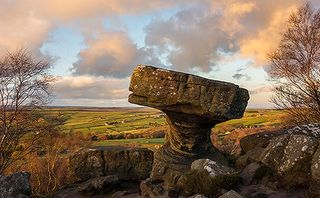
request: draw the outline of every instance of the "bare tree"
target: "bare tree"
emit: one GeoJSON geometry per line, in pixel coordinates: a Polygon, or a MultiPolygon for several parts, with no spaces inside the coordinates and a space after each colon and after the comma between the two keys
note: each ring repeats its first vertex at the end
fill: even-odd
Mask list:
{"type": "Polygon", "coordinates": [[[287,23],[287,29],[282,35],[282,39],[277,49],[269,54],[270,65],[269,72],[271,78],[275,83],[275,96],[271,99],[277,107],[282,109],[286,109],[296,123],[305,123],[320,122],[320,10],[315,10],[307,3],[291,14],[287,23]]]}
{"type": "Polygon", "coordinates": [[[8,52],[5,56],[0,59],[0,174],[14,162],[33,150],[37,146],[36,142],[42,134],[44,134],[48,129],[37,114],[32,114],[32,111],[46,104],[47,100],[50,95],[50,85],[53,80],[52,76],[49,75],[48,71],[50,67],[50,63],[45,60],[37,60],[27,49],[20,49],[14,52],[8,52]]]}

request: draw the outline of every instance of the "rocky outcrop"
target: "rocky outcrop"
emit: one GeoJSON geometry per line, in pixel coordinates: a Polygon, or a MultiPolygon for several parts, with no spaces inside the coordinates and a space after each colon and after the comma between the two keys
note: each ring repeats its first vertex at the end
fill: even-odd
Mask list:
{"type": "Polygon", "coordinates": [[[25,172],[19,172],[8,176],[4,176],[0,175],[0,198],[15,198],[19,197],[20,198],[27,197],[32,194],[31,186],[29,182],[30,174],[25,172]]]}
{"type": "Polygon", "coordinates": [[[115,146],[109,146],[105,147],[98,147],[91,149],[87,149],[81,150],[69,157],[69,168],[76,179],[75,183],[67,186],[63,189],[60,190],[53,196],[62,198],[67,197],[100,197],[102,196],[115,198],[130,197],[137,197],[139,193],[139,189],[140,181],[149,177],[152,168],[153,158],[153,151],[145,148],[134,148],[115,146]]]}
{"type": "Polygon", "coordinates": [[[261,162],[265,165],[272,168],[280,175],[283,180],[283,184],[291,186],[299,185],[305,183],[309,180],[309,176],[312,157],[317,148],[318,144],[317,140],[315,138],[304,135],[284,135],[272,140],[261,156],[261,162]]]}
{"type": "Polygon", "coordinates": [[[169,189],[177,184],[181,175],[190,169],[191,163],[195,160],[205,158],[217,161],[222,164],[226,164],[226,161],[222,155],[211,143],[210,138],[211,128],[217,124],[232,119],[242,117],[249,98],[248,91],[234,84],[218,81],[210,80],[200,77],[184,73],[161,69],[150,66],[141,66],[136,67],[132,75],[129,90],[133,92],[129,96],[129,102],[159,109],[166,114],[168,123],[170,128],[166,135],[166,144],[156,152],[151,177],[152,181],[163,181],[165,189],[169,189]]]}
{"type": "Polygon", "coordinates": [[[144,148],[113,147],[112,147],[99,147],[99,148],[84,150],[80,151],[74,155],[69,158],[70,168],[79,181],[84,181],[93,178],[102,176],[113,175],[117,175],[120,180],[142,180],[148,178],[150,174],[152,168],[153,158],[153,153],[151,150],[144,148]]]}
{"type": "Polygon", "coordinates": [[[258,134],[247,136],[244,141],[240,141],[241,147],[247,153],[237,159],[238,166],[245,166],[244,163],[252,163],[245,167],[240,175],[245,184],[252,184],[254,175],[260,169],[264,167],[271,171],[273,175],[268,175],[269,179],[265,177],[259,181],[273,189],[295,189],[299,186],[309,187],[309,196],[313,195],[317,197],[320,195],[320,190],[319,186],[320,182],[320,149],[319,145],[320,129],[320,124],[311,124],[294,127],[290,129],[286,129],[282,130],[277,133],[263,134],[258,135],[258,134]],[[248,160],[250,153],[255,153],[256,150],[258,154],[254,159],[248,160]],[[248,147],[250,141],[257,143],[255,148],[252,143],[249,147],[248,147]],[[261,136],[266,137],[262,140],[261,136]],[[263,142],[261,144],[257,142],[263,142]]]}

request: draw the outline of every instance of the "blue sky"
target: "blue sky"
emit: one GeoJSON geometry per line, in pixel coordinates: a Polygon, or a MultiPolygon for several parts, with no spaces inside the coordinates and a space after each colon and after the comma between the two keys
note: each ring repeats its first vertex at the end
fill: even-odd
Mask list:
{"type": "MultiPolygon", "coordinates": [[[[0,20],[0,53],[15,49],[20,45],[26,46],[39,56],[49,56],[53,61],[52,73],[57,79],[53,86],[55,95],[52,105],[116,106],[131,106],[127,101],[129,79],[133,68],[138,64],[147,64],[190,73],[212,79],[226,81],[234,83],[249,90],[251,99],[248,106],[252,108],[262,108],[273,107],[269,101],[272,91],[272,85],[268,80],[268,75],[264,68],[268,65],[267,53],[276,48],[281,37],[280,34],[290,13],[296,9],[303,2],[298,0],[271,1],[249,0],[233,0],[173,1],[167,0],[157,1],[137,0],[139,1],[113,0],[105,1],[101,0],[65,1],[61,0],[47,1],[30,0],[20,1],[0,0],[1,5],[0,10],[3,16],[0,20]]],[[[315,0],[311,2],[316,9],[320,3],[315,0]]]]}

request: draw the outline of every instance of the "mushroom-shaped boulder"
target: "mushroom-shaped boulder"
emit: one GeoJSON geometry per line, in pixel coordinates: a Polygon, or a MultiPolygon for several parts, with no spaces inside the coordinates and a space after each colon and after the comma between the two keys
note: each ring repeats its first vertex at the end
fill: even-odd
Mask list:
{"type": "Polygon", "coordinates": [[[189,74],[157,68],[152,66],[139,65],[134,70],[132,75],[129,89],[132,93],[129,96],[129,102],[132,103],[156,108],[162,111],[167,115],[167,119],[170,129],[166,135],[166,143],[156,152],[152,171],[151,175],[151,179],[164,181],[166,186],[177,183],[182,173],[189,169],[192,162],[197,159],[206,158],[225,163],[223,156],[220,153],[212,144],[210,138],[211,128],[217,124],[228,120],[242,117],[248,101],[249,97],[248,91],[234,84],[230,83],[206,79],[201,77],[189,74]]]}

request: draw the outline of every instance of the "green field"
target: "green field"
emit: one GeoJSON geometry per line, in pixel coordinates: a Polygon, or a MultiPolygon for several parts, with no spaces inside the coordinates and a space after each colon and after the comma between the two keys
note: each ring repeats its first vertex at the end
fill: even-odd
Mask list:
{"type": "Polygon", "coordinates": [[[224,133],[232,131],[236,129],[243,128],[251,128],[272,127],[276,127],[283,124],[286,114],[283,110],[246,110],[243,117],[240,119],[235,119],[227,121],[217,125],[213,130],[217,133],[224,133]]]}
{"type": "Polygon", "coordinates": [[[151,139],[141,138],[138,138],[134,139],[126,139],[112,140],[104,141],[100,144],[98,145],[103,146],[112,146],[121,144],[122,145],[129,145],[129,146],[133,144],[140,144],[152,146],[155,145],[159,145],[164,143],[164,138],[155,138],[151,139]]]}
{"type": "MultiPolygon", "coordinates": [[[[62,114],[68,118],[67,120],[61,128],[63,132],[68,133],[78,132],[93,136],[94,135],[106,136],[108,134],[123,134],[132,133],[130,134],[144,133],[149,130],[149,132],[165,126],[166,124],[165,117],[163,113],[157,110],[149,108],[51,108],[45,111],[52,113],[58,113],[62,114]]],[[[228,134],[237,129],[248,128],[257,128],[269,126],[278,126],[282,124],[285,115],[284,111],[276,110],[247,110],[245,113],[243,118],[239,119],[234,119],[220,124],[215,127],[213,131],[218,134],[228,134]]],[[[118,139],[112,140],[100,139],[94,143],[95,145],[100,146],[120,145],[133,146],[156,147],[164,143],[164,138],[156,138],[152,139],[142,138],[136,138],[134,139],[118,139]]]]}
{"type": "Polygon", "coordinates": [[[68,119],[62,127],[63,132],[79,132],[96,134],[99,133],[113,132],[120,133],[132,130],[149,128],[155,126],[160,126],[166,124],[165,119],[163,113],[157,110],[146,108],[106,108],[96,109],[68,108],[53,108],[53,109],[46,110],[53,113],[61,113],[68,117],[68,119]]]}

